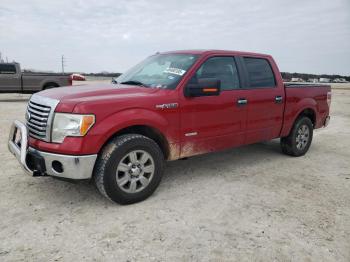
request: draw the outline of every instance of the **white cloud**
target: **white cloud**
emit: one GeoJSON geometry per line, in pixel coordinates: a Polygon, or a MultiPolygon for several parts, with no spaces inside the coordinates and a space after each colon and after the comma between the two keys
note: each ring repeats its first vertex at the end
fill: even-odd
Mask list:
{"type": "Polygon", "coordinates": [[[160,1],[114,1],[110,0],[94,1],[90,0],[73,2],[69,0],[52,1],[42,0],[21,1],[17,0],[0,0],[0,51],[22,63],[25,67],[58,70],[60,66],[59,61],[63,53],[67,58],[67,70],[78,71],[122,71],[154,52],[177,49],[203,49],[208,48],[242,50],[269,53],[275,57],[281,69],[285,71],[350,74],[350,2],[346,0],[311,0],[307,1],[299,0],[292,1],[274,0],[261,1],[257,0],[249,1],[242,0],[232,1],[217,0],[209,1],[196,0],[160,1]]]}

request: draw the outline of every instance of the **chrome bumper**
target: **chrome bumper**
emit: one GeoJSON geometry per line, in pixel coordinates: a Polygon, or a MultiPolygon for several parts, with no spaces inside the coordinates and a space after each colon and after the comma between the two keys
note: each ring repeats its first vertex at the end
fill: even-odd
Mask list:
{"type": "Polygon", "coordinates": [[[9,150],[17,159],[27,174],[32,175],[46,175],[71,179],[87,179],[91,178],[94,166],[98,154],[78,156],[57,154],[40,151],[34,148],[28,147],[28,131],[26,126],[22,122],[15,120],[12,125],[9,136],[8,145],[9,150]],[[21,133],[21,139],[19,145],[14,142],[15,131],[19,129],[21,133]],[[33,159],[41,159],[40,163],[32,163],[33,159]],[[41,168],[37,168],[39,164],[41,168]]]}

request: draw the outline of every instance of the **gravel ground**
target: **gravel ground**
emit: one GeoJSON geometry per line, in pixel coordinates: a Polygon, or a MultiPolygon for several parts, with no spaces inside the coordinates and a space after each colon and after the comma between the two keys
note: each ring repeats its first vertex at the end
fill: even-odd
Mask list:
{"type": "Polygon", "coordinates": [[[115,205],[99,195],[94,186],[86,182],[74,184],[56,180],[49,177],[33,178],[25,175],[12,155],[8,152],[6,143],[10,125],[14,119],[23,119],[26,102],[0,102],[0,261],[215,261],[350,261],[350,90],[333,90],[331,123],[329,127],[315,132],[313,144],[306,156],[298,158],[289,157],[281,154],[278,140],[168,163],[166,173],[158,190],[146,201],[128,206],[115,205]]]}

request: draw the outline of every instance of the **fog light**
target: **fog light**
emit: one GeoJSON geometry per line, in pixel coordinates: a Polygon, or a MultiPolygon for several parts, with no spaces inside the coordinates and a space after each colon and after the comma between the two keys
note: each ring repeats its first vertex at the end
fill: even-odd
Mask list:
{"type": "Polygon", "coordinates": [[[59,161],[56,160],[52,162],[52,168],[55,172],[59,173],[63,173],[64,170],[63,167],[62,163],[59,161]]]}

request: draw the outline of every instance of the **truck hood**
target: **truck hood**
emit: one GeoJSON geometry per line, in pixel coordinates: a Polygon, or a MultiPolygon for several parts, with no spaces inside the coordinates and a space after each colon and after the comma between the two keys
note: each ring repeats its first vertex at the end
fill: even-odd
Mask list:
{"type": "Polygon", "coordinates": [[[59,106],[61,112],[72,112],[74,106],[80,103],[85,102],[96,102],[100,100],[128,100],[136,98],[140,98],[160,91],[160,89],[154,88],[150,88],[138,86],[117,84],[95,84],[93,85],[85,85],[65,87],[55,88],[39,92],[37,95],[54,99],[59,100],[59,106]]]}

